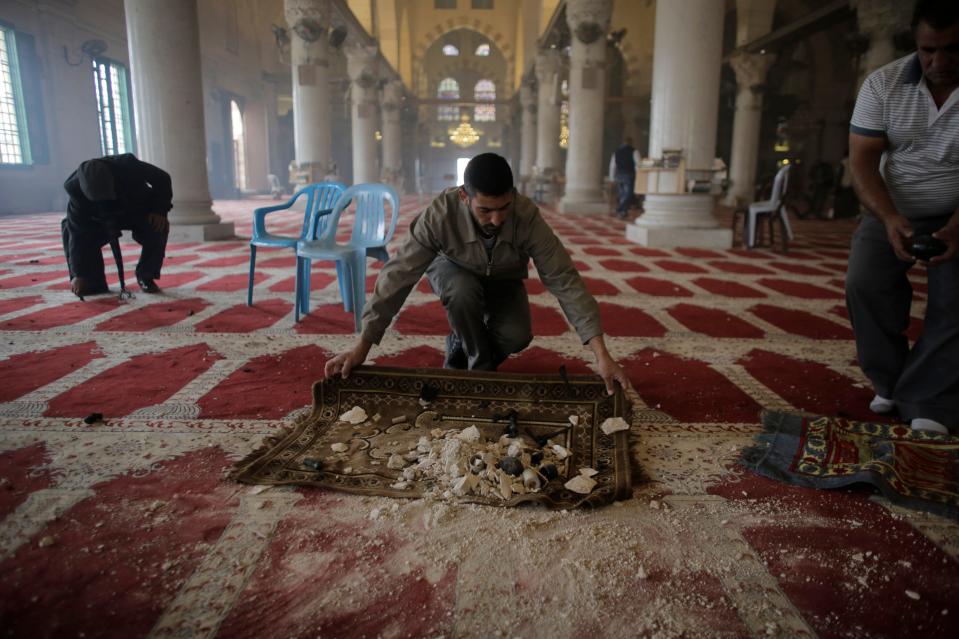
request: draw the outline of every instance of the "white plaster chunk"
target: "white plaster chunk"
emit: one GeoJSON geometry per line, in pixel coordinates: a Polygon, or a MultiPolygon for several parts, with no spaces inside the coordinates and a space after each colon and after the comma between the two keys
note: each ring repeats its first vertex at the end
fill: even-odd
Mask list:
{"type": "Polygon", "coordinates": [[[349,448],[347,444],[340,442],[331,445],[331,449],[335,452],[339,453],[346,452],[349,448]]]}
{"type": "Polygon", "coordinates": [[[479,482],[479,476],[469,473],[453,482],[453,493],[458,496],[464,496],[473,492],[479,482]]]}
{"type": "Polygon", "coordinates": [[[579,471],[580,474],[587,477],[592,477],[598,474],[599,471],[592,468],[586,467],[584,468],[580,468],[579,471]]]}
{"type": "Polygon", "coordinates": [[[353,408],[339,416],[339,421],[346,422],[353,424],[358,424],[367,420],[368,416],[365,410],[358,406],[354,406],[353,408]]]}
{"type": "Polygon", "coordinates": [[[387,463],[387,467],[391,469],[398,470],[405,468],[408,464],[407,460],[402,456],[397,454],[392,454],[387,463]]]}
{"type": "Polygon", "coordinates": [[[517,441],[515,441],[509,445],[507,449],[507,455],[511,457],[520,457],[523,452],[523,447],[521,443],[517,441]]]}
{"type": "Polygon", "coordinates": [[[580,417],[577,415],[569,415],[568,420],[569,418],[569,421],[572,426],[576,426],[578,425],[580,421],[580,417]]]}
{"type": "Polygon", "coordinates": [[[552,449],[560,461],[569,457],[570,453],[566,448],[558,444],[553,444],[552,449]]]}
{"type": "Polygon", "coordinates": [[[471,425],[471,426],[461,431],[457,436],[458,439],[464,442],[470,443],[474,443],[479,441],[482,435],[476,425],[471,425]]]}
{"type": "Polygon", "coordinates": [[[629,425],[622,417],[613,417],[611,418],[607,418],[601,425],[601,429],[605,435],[610,435],[616,432],[627,430],[631,427],[629,425]]]}
{"type": "Polygon", "coordinates": [[[583,475],[578,475],[565,483],[565,488],[573,492],[580,494],[589,494],[598,483],[590,477],[583,475]]]}

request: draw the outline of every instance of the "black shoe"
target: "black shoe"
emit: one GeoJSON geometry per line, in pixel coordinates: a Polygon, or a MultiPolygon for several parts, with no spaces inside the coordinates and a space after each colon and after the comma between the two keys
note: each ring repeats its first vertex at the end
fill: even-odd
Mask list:
{"type": "Polygon", "coordinates": [[[137,281],[141,289],[144,293],[151,294],[155,294],[162,291],[152,278],[137,278],[137,281]]]}
{"type": "Polygon", "coordinates": [[[445,341],[446,353],[444,363],[444,368],[453,369],[466,369],[468,366],[468,359],[466,354],[462,347],[462,343],[453,332],[447,336],[445,341]]]}

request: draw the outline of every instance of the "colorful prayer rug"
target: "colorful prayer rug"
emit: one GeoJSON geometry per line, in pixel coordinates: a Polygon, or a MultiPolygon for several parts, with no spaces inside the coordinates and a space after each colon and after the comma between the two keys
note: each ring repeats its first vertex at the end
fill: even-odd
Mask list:
{"type": "Polygon", "coordinates": [[[537,503],[556,509],[599,506],[632,497],[628,452],[628,430],[605,434],[599,426],[609,417],[623,417],[629,423],[628,405],[621,391],[609,397],[601,379],[595,375],[560,376],[360,366],[348,379],[334,378],[316,382],[313,387],[313,410],[287,431],[268,439],[265,446],[237,464],[234,476],[239,482],[255,484],[291,484],[317,486],[360,494],[418,498],[434,490],[439,495],[450,489],[431,478],[405,479],[401,468],[389,468],[391,457],[415,451],[421,437],[435,438],[438,430],[465,429],[475,425],[485,441],[497,442],[510,422],[504,416],[515,409],[518,432],[529,444],[536,437],[550,436],[549,444],[558,443],[570,452],[568,457],[557,463],[558,477],[546,482],[539,492],[518,493],[505,498],[500,494],[466,494],[457,500],[501,506],[537,503]],[[589,494],[577,494],[564,487],[565,482],[580,474],[579,468],[594,468],[596,485],[589,494]],[[359,425],[339,420],[340,416],[359,405],[369,417],[359,425]],[[429,401],[424,401],[424,389],[437,395],[429,401]],[[578,422],[571,425],[570,415],[578,416],[578,422]]]}
{"type": "Polygon", "coordinates": [[[763,476],[797,485],[823,489],[838,488],[860,483],[874,485],[890,502],[959,519],[959,437],[949,436],[914,430],[906,426],[854,421],[836,417],[809,417],[782,411],[765,411],[762,416],[763,432],[755,438],[756,444],[744,450],[741,461],[746,467],[763,476]]]}

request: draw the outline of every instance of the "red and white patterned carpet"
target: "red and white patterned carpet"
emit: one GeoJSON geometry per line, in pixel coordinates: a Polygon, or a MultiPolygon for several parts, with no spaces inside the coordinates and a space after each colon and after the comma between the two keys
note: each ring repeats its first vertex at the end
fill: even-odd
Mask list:
{"type": "MultiPolygon", "coordinates": [[[[959,525],[946,519],[896,508],[868,491],[819,492],[787,486],[751,475],[733,462],[759,429],[758,414],[763,406],[867,419],[871,389],[859,370],[843,305],[843,280],[852,221],[797,222],[797,240],[787,255],[761,250],[645,249],[624,240],[624,223],[608,217],[569,217],[546,211],[601,306],[609,348],[627,369],[639,396],[633,440],[644,478],[633,500],[595,512],[514,510],[352,496],[313,490],[250,488],[224,479],[231,465],[306,406],[327,358],[352,343],[352,317],[342,310],[331,263],[314,263],[312,314],[296,326],[292,320],[293,258],[290,252],[260,250],[253,308],[245,306],[248,249],[245,241],[170,245],[161,281],[165,293],[121,302],[111,295],[77,300],[69,292],[59,235],[59,214],[0,219],[0,637],[623,637],[646,636],[959,637],[959,525]],[[103,412],[107,422],[85,426],[83,416],[103,412]]],[[[374,364],[439,367],[447,328],[442,308],[423,281],[414,291],[374,358],[374,364]]],[[[587,372],[592,362],[540,281],[530,279],[535,343],[502,369],[529,372],[587,372]]],[[[248,238],[250,212],[264,201],[217,202],[216,210],[248,238]]],[[[914,334],[921,329],[923,278],[917,271],[914,334]]],[[[293,212],[277,220],[279,232],[297,233],[301,217],[293,212]]],[[[397,240],[423,202],[406,199],[397,240]]],[[[123,243],[130,280],[139,247],[123,243]]]]}

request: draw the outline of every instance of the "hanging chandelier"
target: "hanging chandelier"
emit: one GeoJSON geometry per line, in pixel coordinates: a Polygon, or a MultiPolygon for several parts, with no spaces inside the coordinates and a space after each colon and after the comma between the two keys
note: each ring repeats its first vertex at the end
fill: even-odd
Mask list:
{"type": "Polygon", "coordinates": [[[468,114],[461,114],[460,124],[456,128],[451,127],[448,132],[450,141],[464,149],[476,143],[480,138],[480,133],[470,125],[468,114]]]}

